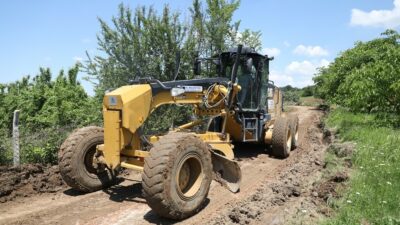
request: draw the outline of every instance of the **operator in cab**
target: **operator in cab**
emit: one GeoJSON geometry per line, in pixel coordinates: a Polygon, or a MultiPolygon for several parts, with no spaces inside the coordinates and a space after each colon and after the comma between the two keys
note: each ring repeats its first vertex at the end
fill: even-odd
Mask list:
{"type": "Polygon", "coordinates": [[[255,68],[254,67],[252,58],[248,58],[241,63],[240,68],[240,72],[238,75],[238,82],[241,87],[241,91],[238,94],[238,100],[242,108],[251,108],[252,98],[252,91],[254,84],[254,72],[255,68]]]}

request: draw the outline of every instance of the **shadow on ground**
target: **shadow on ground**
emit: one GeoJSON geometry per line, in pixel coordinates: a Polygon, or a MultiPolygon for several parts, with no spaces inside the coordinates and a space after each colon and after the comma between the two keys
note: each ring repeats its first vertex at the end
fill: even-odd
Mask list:
{"type": "Polygon", "coordinates": [[[122,185],[116,185],[102,191],[105,193],[109,195],[109,199],[116,202],[130,201],[138,203],[146,203],[145,199],[142,196],[142,190],[141,183],[134,183],[136,184],[126,186],[122,185]]]}
{"type": "MultiPolygon", "coordinates": [[[[148,222],[153,224],[168,225],[174,224],[179,222],[183,222],[185,220],[181,221],[168,219],[158,216],[153,210],[151,210],[144,215],[144,219],[148,222]]],[[[210,199],[208,198],[206,198],[200,210],[200,211],[204,209],[210,203],[210,199]]],[[[190,219],[190,218],[191,217],[187,218],[190,219]]]]}
{"type": "Polygon", "coordinates": [[[270,150],[270,149],[263,144],[240,143],[239,143],[234,143],[234,151],[236,160],[241,161],[247,159],[252,159],[256,158],[260,155],[267,155],[270,157],[272,157],[270,150]]]}
{"type": "MultiPolygon", "coordinates": [[[[141,184],[139,181],[135,181],[135,183],[127,185],[125,184],[126,185],[121,184],[124,179],[120,177],[120,181],[117,184],[110,187],[102,190],[105,193],[109,195],[109,199],[113,201],[118,202],[130,201],[140,203],[146,203],[146,202],[142,196],[142,189],[141,184]]],[[[72,196],[79,196],[88,194],[89,193],[79,191],[71,188],[69,189],[68,189],[63,192],[65,195],[72,196]]]]}

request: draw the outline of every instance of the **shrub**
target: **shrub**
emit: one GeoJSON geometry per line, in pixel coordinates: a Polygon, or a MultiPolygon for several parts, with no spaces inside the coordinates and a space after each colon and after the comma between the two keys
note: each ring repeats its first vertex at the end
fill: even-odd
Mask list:
{"type": "Polygon", "coordinates": [[[287,91],[283,93],[283,98],[285,103],[291,103],[298,104],[300,101],[300,95],[298,91],[294,90],[292,91],[287,91]]]}
{"type": "Polygon", "coordinates": [[[357,42],[354,48],[347,50],[340,54],[328,68],[322,68],[314,79],[316,86],[316,95],[325,99],[332,103],[338,104],[346,107],[355,112],[375,112],[400,113],[400,62],[400,36],[396,31],[388,30],[379,38],[366,42],[357,42]]]}

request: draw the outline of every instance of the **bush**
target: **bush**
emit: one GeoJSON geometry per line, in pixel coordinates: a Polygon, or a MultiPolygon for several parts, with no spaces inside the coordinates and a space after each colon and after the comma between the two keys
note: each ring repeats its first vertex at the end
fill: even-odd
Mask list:
{"type": "Polygon", "coordinates": [[[75,128],[71,126],[66,126],[61,128],[48,128],[36,131],[35,133],[31,133],[30,131],[26,131],[21,134],[20,144],[21,148],[21,163],[41,163],[45,164],[49,163],[52,164],[56,164],[59,156],[57,156],[59,148],[70,132],[75,128]]]}
{"type": "Polygon", "coordinates": [[[0,129],[0,165],[4,165],[11,164],[13,160],[12,146],[11,139],[9,136],[8,132],[4,129],[0,129]]]}
{"type": "Polygon", "coordinates": [[[298,104],[300,101],[300,96],[299,91],[294,90],[292,91],[286,91],[283,93],[283,97],[284,103],[291,103],[298,104]]]}
{"type": "Polygon", "coordinates": [[[28,76],[19,81],[5,85],[0,85],[0,102],[1,106],[0,111],[0,146],[0,164],[5,164],[10,163],[11,141],[10,136],[12,128],[13,110],[20,110],[20,139],[21,161],[27,163],[56,163],[58,149],[68,133],[76,128],[92,124],[100,124],[102,120],[101,113],[101,104],[94,98],[88,96],[81,85],[77,80],[78,68],[78,64],[68,71],[66,76],[62,70],[54,81],[52,75],[49,69],[40,68],[40,73],[32,79],[28,76]]]}
{"type": "Polygon", "coordinates": [[[302,87],[301,93],[301,97],[307,97],[314,96],[314,91],[315,87],[313,86],[307,86],[303,88],[302,87]]]}
{"type": "Polygon", "coordinates": [[[328,68],[322,68],[314,79],[316,86],[316,95],[333,103],[346,107],[355,112],[375,112],[400,113],[400,62],[400,36],[396,31],[388,30],[379,38],[366,42],[357,42],[354,48],[347,50],[337,57],[334,61],[328,68]]]}

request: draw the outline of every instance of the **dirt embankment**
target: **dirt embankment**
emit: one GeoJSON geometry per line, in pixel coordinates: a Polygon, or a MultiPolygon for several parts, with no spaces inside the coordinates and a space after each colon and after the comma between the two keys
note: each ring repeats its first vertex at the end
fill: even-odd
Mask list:
{"type": "Polygon", "coordinates": [[[57,192],[61,190],[66,187],[63,182],[59,172],[58,166],[45,166],[38,164],[29,164],[26,165],[11,167],[4,166],[0,167],[0,203],[3,203],[7,201],[14,200],[21,197],[27,197],[38,194],[43,193],[52,193],[57,192]]]}
{"type": "MultiPolygon", "coordinates": [[[[324,197],[332,195],[332,185],[318,182],[324,170],[324,156],[329,140],[329,134],[323,131],[321,124],[322,111],[311,107],[294,107],[292,113],[299,114],[300,124],[299,148],[291,152],[291,156],[285,160],[275,159],[261,148],[256,146],[235,146],[235,152],[242,170],[242,180],[240,193],[232,194],[217,183],[213,182],[204,208],[195,216],[180,222],[166,220],[158,217],[147,205],[141,194],[140,174],[132,173],[126,177],[125,181],[106,190],[88,194],[80,194],[62,186],[57,186],[62,190],[51,189],[55,193],[45,193],[24,198],[20,198],[0,204],[0,224],[169,224],[173,223],[184,224],[303,224],[314,224],[317,220],[325,215],[329,215],[329,210],[324,203],[324,197]]],[[[29,176],[20,171],[15,173],[20,177],[27,176],[45,181],[36,173],[29,173],[29,176]]],[[[334,179],[329,182],[340,183],[343,179],[334,179]]],[[[40,190],[33,185],[32,190],[40,190]]],[[[6,181],[1,174],[2,182],[6,181]]],[[[51,185],[46,181],[46,185],[51,185]]]]}

